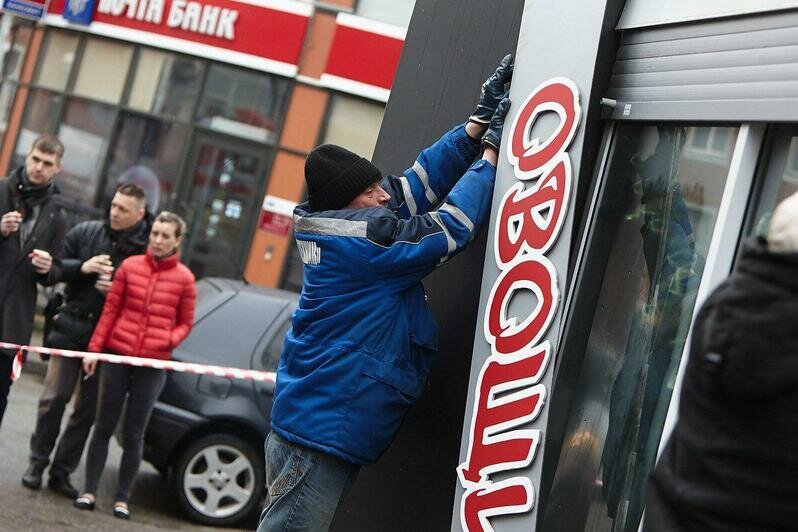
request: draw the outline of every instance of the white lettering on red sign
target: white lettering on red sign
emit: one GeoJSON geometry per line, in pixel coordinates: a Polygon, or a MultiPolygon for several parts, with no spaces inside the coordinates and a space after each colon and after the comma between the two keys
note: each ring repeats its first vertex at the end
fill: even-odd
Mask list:
{"type": "Polygon", "coordinates": [[[543,437],[541,429],[525,427],[538,418],[547,396],[546,386],[541,383],[552,356],[551,344],[545,337],[557,311],[560,298],[556,268],[546,255],[557,240],[568,210],[572,181],[571,163],[567,150],[579,126],[581,113],[577,87],[570,79],[554,78],[541,84],[524,101],[511,126],[507,155],[518,181],[508,189],[500,202],[494,241],[495,259],[500,271],[488,297],[484,322],[484,334],[492,353],[482,366],[477,382],[465,462],[458,466],[459,481],[465,489],[460,506],[461,526],[468,531],[492,531],[491,516],[528,513],[535,505],[536,488],[529,477],[519,476],[493,481],[491,475],[529,467],[534,462],[537,449],[543,437]],[[535,122],[543,112],[555,112],[559,118],[558,128],[543,142],[530,136],[535,122]],[[509,304],[519,290],[528,290],[535,294],[536,303],[523,318],[510,315],[509,304]],[[527,189],[524,181],[537,180],[527,189]]]}
{"type": "MultiPolygon", "coordinates": [[[[219,7],[189,0],[173,0],[169,8],[166,25],[171,28],[179,28],[186,31],[222,38],[231,41],[235,39],[235,24],[239,15],[237,10],[219,7]]],[[[100,0],[98,7],[98,13],[125,17],[154,24],[161,24],[165,8],[164,0],[100,0]]]]}

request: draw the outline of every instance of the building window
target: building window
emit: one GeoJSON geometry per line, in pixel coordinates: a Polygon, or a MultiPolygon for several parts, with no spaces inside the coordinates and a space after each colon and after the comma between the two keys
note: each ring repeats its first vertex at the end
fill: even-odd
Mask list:
{"type": "Polygon", "coordinates": [[[215,64],[211,66],[198,113],[198,123],[202,126],[219,132],[260,142],[275,143],[277,125],[285,107],[289,84],[287,80],[215,64]]]}
{"type": "Polygon", "coordinates": [[[43,49],[40,54],[38,70],[34,79],[34,83],[42,87],[62,91],[66,88],[79,41],[79,35],[60,31],[49,31],[43,49]]]}
{"type": "Polygon", "coordinates": [[[187,121],[191,120],[193,109],[200,91],[203,71],[203,65],[201,61],[157,50],[141,49],[138,57],[135,77],[130,93],[128,105],[134,109],[187,121]]]}
{"type": "Polygon", "coordinates": [[[48,91],[32,89],[27,99],[25,116],[17,140],[12,162],[12,169],[22,165],[35,139],[42,134],[51,134],[55,132],[58,124],[58,117],[63,99],[62,95],[48,91]]]}
{"type": "Polygon", "coordinates": [[[2,45],[4,49],[0,54],[2,58],[2,75],[6,79],[18,80],[25,60],[27,51],[33,31],[33,26],[31,22],[13,17],[7,16],[0,22],[0,26],[11,25],[7,39],[2,45]]]}
{"type": "Polygon", "coordinates": [[[105,187],[103,205],[109,204],[118,185],[130,182],[138,184],[146,191],[148,208],[153,212],[158,212],[169,200],[170,194],[174,192],[179,175],[180,166],[189,132],[188,126],[163,120],[127,113],[122,113],[118,122],[114,146],[109,155],[109,161],[106,172],[107,180],[105,187]]]}
{"type": "Polygon", "coordinates": [[[83,204],[94,205],[100,174],[101,166],[104,160],[114,118],[114,108],[104,104],[81,99],[73,99],[68,102],[64,116],[57,133],[65,148],[62,164],[63,169],[58,179],[58,186],[65,195],[83,204]]]}
{"type": "Polygon", "coordinates": [[[773,211],[780,202],[798,191],[798,125],[772,125],[769,139],[763,155],[764,162],[757,178],[755,189],[753,205],[751,211],[752,215],[748,224],[747,233],[751,235],[762,236],[767,235],[773,211]]]}
{"type": "MultiPolygon", "coordinates": [[[[569,319],[571,333],[564,338],[554,388],[561,399],[552,403],[549,419],[555,421],[547,439],[543,485],[550,486],[542,523],[543,530],[638,531],[646,480],[655,459],[695,303],[732,156],[710,164],[682,144],[689,139],[712,138],[712,128],[687,128],[619,123],[616,127],[612,150],[586,248],[569,319]]],[[[737,128],[724,128],[731,146],[737,136],[737,128]]]]}
{"type": "Polygon", "coordinates": [[[119,103],[127,76],[133,52],[132,46],[102,39],[88,38],[86,42],[73,92],[78,95],[109,103],[119,103]]]}
{"type": "Polygon", "coordinates": [[[356,9],[355,11],[357,15],[403,27],[408,27],[413,12],[415,0],[358,0],[356,9]]]}
{"type": "Polygon", "coordinates": [[[734,128],[722,127],[703,127],[699,128],[689,128],[687,136],[687,149],[693,157],[702,158],[709,160],[723,160],[728,157],[733,147],[731,140],[734,136],[734,128]]]}
{"type": "Polygon", "coordinates": [[[329,115],[325,130],[323,143],[330,143],[342,146],[368,159],[372,158],[381,126],[385,108],[383,104],[376,103],[352,97],[336,94],[331,98],[329,115]]]}
{"type": "Polygon", "coordinates": [[[6,80],[0,87],[0,136],[4,135],[6,130],[9,113],[16,93],[16,84],[6,80]]]}

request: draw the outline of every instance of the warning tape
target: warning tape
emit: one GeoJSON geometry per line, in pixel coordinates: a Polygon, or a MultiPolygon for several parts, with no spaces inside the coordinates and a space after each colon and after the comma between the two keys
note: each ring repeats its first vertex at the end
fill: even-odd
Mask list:
{"type": "Polygon", "coordinates": [[[275,372],[269,372],[236,368],[148,358],[101,353],[86,352],[7,343],[0,341],[0,349],[17,350],[12,370],[11,380],[16,380],[21,373],[23,351],[70,358],[87,358],[100,361],[140,367],[144,367],[204,375],[212,375],[220,377],[276,383],[276,376],[275,372]]]}

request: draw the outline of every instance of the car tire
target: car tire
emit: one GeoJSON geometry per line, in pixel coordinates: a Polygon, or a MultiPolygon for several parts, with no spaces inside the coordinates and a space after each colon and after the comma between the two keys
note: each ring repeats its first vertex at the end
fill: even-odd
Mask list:
{"type": "Polygon", "coordinates": [[[260,509],[264,493],[264,461],[262,453],[257,452],[249,442],[231,434],[214,434],[201,437],[184,448],[177,460],[173,478],[174,491],[179,505],[192,520],[205,525],[226,526],[236,524],[252,516],[260,509]]]}

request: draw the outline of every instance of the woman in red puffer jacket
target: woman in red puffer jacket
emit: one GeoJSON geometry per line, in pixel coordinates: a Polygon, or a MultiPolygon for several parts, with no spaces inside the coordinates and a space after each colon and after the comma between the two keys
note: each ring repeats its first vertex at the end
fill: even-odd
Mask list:
{"type": "MultiPolygon", "coordinates": [[[[162,212],[156,218],[152,226],[147,254],[128,257],[117,269],[101,315],[88,347],[90,352],[109,352],[121,355],[168,360],[173,349],[189,335],[193,322],[196,294],[194,276],[188,268],[179,262],[179,246],[186,227],[184,221],[174,213],[162,212]]],[[[102,362],[99,374],[99,394],[96,420],[87,456],[85,491],[73,504],[80,509],[93,510],[100,478],[106,461],[109,441],[121,412],[125,397],[129,395],[123,428],[122,445],[123,449],[113,513],[117,517],[129,519],[128,501],[142,457],[144,432],[155,402],[166,379],[165,370],[102,362]]],[[[94,374],[97,360],[84,359],[83,366],[89,376],[94,374]]]]}

